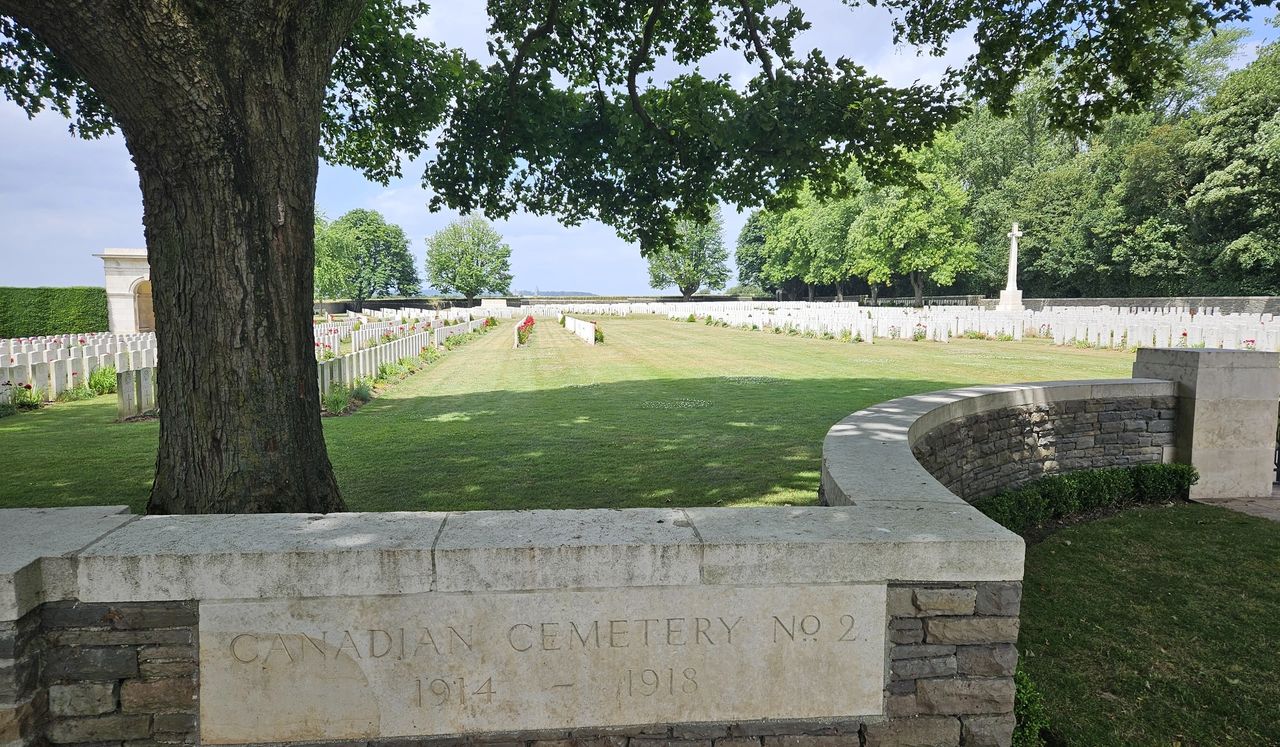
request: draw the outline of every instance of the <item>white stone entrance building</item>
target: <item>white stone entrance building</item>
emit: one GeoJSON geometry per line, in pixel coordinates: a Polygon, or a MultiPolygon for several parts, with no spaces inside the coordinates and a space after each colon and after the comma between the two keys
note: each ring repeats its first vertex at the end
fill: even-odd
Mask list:
{"type": "Polygon", "coordinates": [[[131,334],[155,331],[155,325],[149,267],[146,248],[112,248],[95,255],[104,261],[105,287],[108,299],[109,327],[113,334],[131,334]]]}

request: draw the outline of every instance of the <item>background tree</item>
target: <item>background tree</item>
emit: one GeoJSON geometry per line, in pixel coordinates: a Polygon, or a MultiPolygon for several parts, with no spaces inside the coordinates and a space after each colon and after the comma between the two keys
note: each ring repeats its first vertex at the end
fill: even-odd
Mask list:
{"type": "Polygon", "coordinates": [[[1230,75],[1216,94],[1208,102],[1203,115],[1194,124],[1195,139],[1186,145],[1193,182],[1187,202],[1195,236],[1203,244],[1205,258],[1213,270],[1238,281],[1236,293],[1275,293],[1280,286],[1280,41],[1261,48],[1256,59],[1249,66],[1230,75]]]}
{"type": "Polygon", "coordinates": [[[389,296],[411,296],[420,293],[420,282],[404,231],[397,225],[387,223],[382,215],[375,211],[356,208],[332,222],[326,222],[321,215],[316,218],[316,292],[318,297],[351,299],[360,304],[367,299],[389,296]]]}
{"type": "Polygon", "coordinates": [[[484,217],[472,215],[452,222],[445,228],[428,237],[426,263],[428,283],[443,293],[460,293],[470,302],[483,292],[509,294],[512,278],[510,267],[511,248],[502,241],[501,236],[484,217]]]}
{"type": "Polygon", "coordinates": [[[958,274],[972,268],[977,248],[969,239],[971,230],[964,212],[967,196],[961,184],[951,171],[961,149],[953,135],[943,133],[931,147],[909,155],[915,169],[913,177],[904,184],[877,188],[866,195],[849,230],[848,238],[853,254],[875,259],[876,268],[887,268],[910,279],[916,306],[922,305],[925,281],[948,286],[958,274]]]}
{"type": "Polygon", "coordinates": [[[701,288],[723,289],[729,277],[728,253],[723,240],[723,228],[719,207],[711,211],[709,221],[684,220],[677,224],[675,241],[650,253],[648,259],[651,287],[658,289],[675,286],[687,301],[701,288]]]}
{"type": "Polygon", "coordinates": [[[783,0],[618,3],[614,0],[489,0],[492,64],[486,68],[415,34],[427,5],[393,0],[286,0],[88,1],[0,0],[0,91],[30,114],[50,106],[72,118],[72,131],[91,138],[119,126],[140,175],[161,360],[158,382],[160,437],[151,512],[324,511],[342,507],[323,441],[310,328],[314,273],[314,200],[318,152],[381,181],[400,174],[400,164],[436,145],[425,176],[435,204],[502,217],[519,208],[558,215],[569,224],[597,217],[647,249],[671,242],[677,216],[706,220],[716,199],[748,206],[788,199],[806,182],[823,197],[852,159],[874,181],[903,167],[900,146],[916,147],[962,114],[961,82],[1002,112],[1023,76],[1052,57],[1063,74],[1047,99],[1052,123],[1083,129],[1151,94],[1182,71],[1173,49],[1202,30],[1247,14],[1254,0],[1161,0],[1118,13],[1086,0],[1052,4],[889,2],[899,39],[940,51],[957,30],[973,26],[977,50],[967,67],[940,86],[891,87],[850,60],[797,55],[792,42],[807,26],[802,11],[783,0]],[[698,61],[722,48],[739,49],[760,72],[742,88],[698,74],[698,61]],[[661,86],[644,82],[663,59],[681,70],[661,86]]]}
{"type": "Polygon", "coordinates": [[[735,261],[739,283],[748,286],[757,286],[766,292],[771,293],[776,290],[776,286],[766,281],[762,274],[765,259],[764,252],[768,219],[768,214],[762,210],[752,210],[739,233],[735,250],[735,261]]]}

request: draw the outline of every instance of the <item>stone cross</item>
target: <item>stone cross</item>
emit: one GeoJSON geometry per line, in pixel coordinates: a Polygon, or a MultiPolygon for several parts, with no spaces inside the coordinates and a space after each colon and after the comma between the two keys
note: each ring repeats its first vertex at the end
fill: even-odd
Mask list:
{"type": "Polygon", "coordinates": [[[1018,251],[1018,240],[1023,234],[1019,229],[1019,224],[1015,221],[1012,225],[1012,230],[1007,235],[1011,242],[1008,265],[1006,290],[1017,290],[1018,251]]]}

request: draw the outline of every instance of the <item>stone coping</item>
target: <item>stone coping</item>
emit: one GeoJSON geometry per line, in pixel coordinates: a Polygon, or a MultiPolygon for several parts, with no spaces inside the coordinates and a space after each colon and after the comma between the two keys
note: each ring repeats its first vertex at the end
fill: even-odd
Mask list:
{"type": "Polygon", "coordinates": [[[521,591],[663,586],[881,583],[899,580],[950,581],[1002,581],[1022,578],[1022,541],[961,503],[923,512],[910,505],[880,502],[842,507],[628,509],[171,516],[132,517],[121,507],[82,509],[0,509],[0,620],[14,620],[41,602],[68,599],[102,602],[392,595],[438,592],[521,591]],[[56,561],[57,577],[41,570],[56,561]],[[44,528],[33,542],[32,527],[44,528]]]}
{"type": "Polygon", "coordinates": [[[1105,379],[1099,380],[1057,381],[961,388],[914,395],[891,400],[851,414],[830,429],[823,443],[822,478],[824,501],[834,506],[848,505],[904,511],[913,509],[921,512],[915,520],[921,526],[950,521],[979,536],[1002,539],[997,544],[1005,551],[1015,555],[1020,577],[1023,548],[1022,539],[993,522],[937,481],[916,459],[911,448],[918,439],[944,423],[959,417],[1015,406],[1107,398],[1169,396],[1176,395],[1176,383],[1153,379],[1105,379]]]}

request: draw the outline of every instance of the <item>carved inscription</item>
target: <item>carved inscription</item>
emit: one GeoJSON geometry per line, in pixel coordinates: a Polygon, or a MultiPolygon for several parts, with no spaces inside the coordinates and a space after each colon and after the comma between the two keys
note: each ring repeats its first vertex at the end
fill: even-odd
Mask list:
{"type": "Polygon", "coordinates": [[[692,587],[248,601],[202,603],[200,627],[201,741],[208,744],[302,741],[707,721],[813,718],[879,714],[884,680],[885,587],[881,584],[813,587],[692,587]]]}

